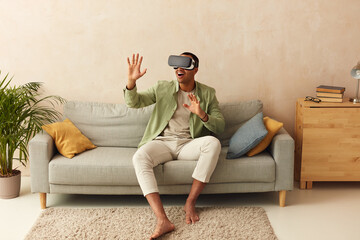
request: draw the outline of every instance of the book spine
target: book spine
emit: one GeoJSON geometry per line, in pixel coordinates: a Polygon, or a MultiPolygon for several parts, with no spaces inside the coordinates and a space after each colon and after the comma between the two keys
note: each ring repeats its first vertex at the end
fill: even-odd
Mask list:
{"type": "Polygon", "coordinates": [[[323,97],[319,97],[319,99],[323,102],[331,102],[338,103],[336,102],[340,103],[344,101],[343,100],[342,98],[333,98],[323,97]]]}
{"type": "Polygon", "coordinates": [[[316,92],[317,97],[324,97],[339,98],[343,98],[343,93],[336,93],[320,92],[316,92]]]}
{"type": "Polygon", "coordinates": [[[316,88],[316,91],[319,92],[335,93],[342,93],[345,91],[343,90],[332,89],[322,88],[316,88]]]}

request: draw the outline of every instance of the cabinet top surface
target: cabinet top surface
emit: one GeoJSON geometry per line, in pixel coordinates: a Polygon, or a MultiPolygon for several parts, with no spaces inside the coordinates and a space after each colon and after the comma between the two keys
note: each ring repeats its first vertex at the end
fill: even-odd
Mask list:
{"type": "Polygon", "coordinates": [[[360,108],[360,103],[358,103],[354,104],[354,103],[349,101],[349,98],[344,98],[342,103],[337,103],[323,102],[317,103],[310,101],[305,101],[305,98],[300,98],[296,101],[303,107],[316,108],[328,107],[332,107],[336,108],[337,107],[342,108],[340,107],[353,108],[360,108]]]}

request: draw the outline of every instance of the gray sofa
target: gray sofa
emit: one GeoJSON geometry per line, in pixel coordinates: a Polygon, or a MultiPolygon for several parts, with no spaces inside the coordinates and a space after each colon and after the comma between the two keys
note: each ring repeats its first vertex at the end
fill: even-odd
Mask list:
{"type": "MultiPolygon", "coordinates": [[[[68,118],[98,147],[80,154],[71,159],[66,158],[59,154],[52,138],[45,132],[37,134],[29,143],[29,152],[31,175],[31,189],[33,193],[40,193],[41,208],[46,208],[46,193],[83,194],[137,195],[142,193],[137,181],[132,162],[132,156],[136,151],[154,106],[138,109],[131,109],[122,104],[114,104],[79,102],[67,102],[64,107],[64,118],[68,118]]],[[[219,104],[226,122],[225,132],[218,137],[222,144],[222,149],[217,166],[210,181],[203,190],[203,194],[210,194],[278,191],[280,206],[285,206],[286,190],[293,190],[294,141],[284,128],[279,131],[266,151],[252,157],[243,156],[237,159],[226,159],[226,155],[230,138],[242,124],[262,110],[262,103],[258,100],[219,104]]],[[[160,194],[188,194],[192,183],[192,173],[196,163],[196,159],[192,161],[171,161],[153,168],[158,182],[160,194]]]]}

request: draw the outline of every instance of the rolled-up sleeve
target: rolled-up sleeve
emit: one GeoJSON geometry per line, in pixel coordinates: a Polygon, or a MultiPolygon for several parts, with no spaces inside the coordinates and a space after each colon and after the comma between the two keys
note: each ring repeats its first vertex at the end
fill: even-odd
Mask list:
{"type": "Polygon", "coordinates": [[[125,87],[123,90],[124,92],[124,97],[126,105],[131,108],[140,108],[148,106],[155,103],[156,101],[156,97],[155,90],[156,86],[152,87],[147,90],[143,92],[138,93],[137,91],[137,87],[136,86],[132,89],[130,90],[125,87]]]}
{"type": "Polygon", "coordinates": [[[208,113],[207,111],[208,117],[208,121],[204,122],[203,121],[204,126],[212,132],[216,134],[220,134],[224,131],[225,127],[225,120],[219,108],[219,103],[215,95],[214,93],[213,98],[208,108],[208,113]]]}

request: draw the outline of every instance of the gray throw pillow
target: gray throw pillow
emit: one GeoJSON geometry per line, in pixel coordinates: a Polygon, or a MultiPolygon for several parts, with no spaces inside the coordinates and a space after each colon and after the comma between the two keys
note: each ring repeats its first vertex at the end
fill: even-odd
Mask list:
{"type": "Polygon", "coordinates": [[[263,121],[263,114],[264,113],[260,112],[253,117],[240,127],[231,138],[229,144],[229,148],[227,154],[227,159],[233,159],[238,158],[245,154],[261,142],[262,139],[266,136],[268,132],[265,127],[263,121]]]}

